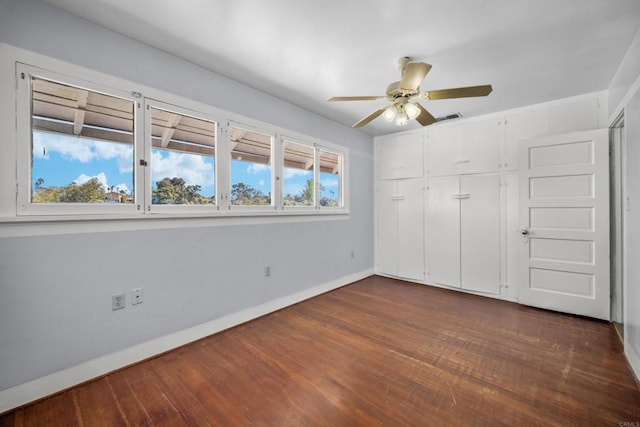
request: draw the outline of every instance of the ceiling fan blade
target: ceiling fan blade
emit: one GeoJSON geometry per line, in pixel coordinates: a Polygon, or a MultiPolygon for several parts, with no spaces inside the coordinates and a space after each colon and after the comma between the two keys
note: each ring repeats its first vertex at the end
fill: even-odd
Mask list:
{"type": "Polygon", "coordinates": [[[406,67],[404,71],[401,79],[398,85],[400,89],[411,91],[416,91],[424,79],[431,68],[432,65],[421,62],[409,62],[406,67]]]}
{"type": "Polygon", "coordinates": [[[418,96],[420,99],[433,100],[456,98],[487,96],[492,92],[492,85],[482,85],[480,86],[475,86],[438,90],[421,92],[418,96]]]}
{"type": "Polygon", "coordinates": [[[436,122],[437,120],[433,115],[426,110],[423,106],[418,103],[414,103],[414,104],[420,110],[420,114],[414,119],[423,126],[426,126],[436,122]]]}
{"type": "Polygon", "coordinates": [[[352,126],[354,128],[359,128],[367,124],[381,115],[388,107],[389,106],[384,106],[364,118],[352,126]]]}
{"type": "Polygon", "coordinates": [[[386,99],[386,97],[382,96],[343,96],[341,97],[331,97],[326,100],[329,101],[370,101],[382,99],[386,99]]]}

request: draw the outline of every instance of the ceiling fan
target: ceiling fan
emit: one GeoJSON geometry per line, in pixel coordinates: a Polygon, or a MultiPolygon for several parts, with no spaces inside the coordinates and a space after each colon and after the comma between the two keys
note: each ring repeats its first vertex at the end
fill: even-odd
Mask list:
{"type": "Polygon", "coordinates": [[[419,92],[419,86],[433,66],[423,62],[412,62],[408,56],[396,60],[395,64],[401,73],[401,80],[390,84],[387,88],[385,96],[356,96],[334,97],[328,98],[328,101],[356,101],[385,100],[392,101],[391,105],[383,106],[353,125],[354,128],[362,127],[381,115],[389,121],[393,121],[400,126],[407,124],[409,120],[414,119],[424,127],[438,121],[422,105],[416,102],[411,102],[412,98],[423,100],[432,100],[456,98],[487,96],[492,92],[492,85],[484,85],[419,92]]]}

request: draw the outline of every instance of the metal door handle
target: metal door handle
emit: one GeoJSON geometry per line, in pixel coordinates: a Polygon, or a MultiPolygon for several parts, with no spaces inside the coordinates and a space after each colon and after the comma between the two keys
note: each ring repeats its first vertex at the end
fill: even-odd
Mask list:
{"type": "Polygon", "coordinates": [[[520,229],[520,234],[524,236],[528,235],[529,234],[529,230],[525,228],[521,228],[523,229],[520,229]]]}

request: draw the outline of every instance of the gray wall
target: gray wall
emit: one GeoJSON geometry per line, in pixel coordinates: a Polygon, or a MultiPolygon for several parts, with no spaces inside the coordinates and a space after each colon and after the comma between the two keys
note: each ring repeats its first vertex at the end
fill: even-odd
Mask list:
{"type": "MultiPolygon", "coordinates": [[[[13,386],[118,350],[327,282],[373,268],[373,203],[372,138],[366,135],[117,34],[37,0],[0,1],[0,42],[32,51],[192,99],[242,115],[345,146],[349,149],[351,215],[332,220],[218,226],[192,220],[175,220],[167,229],[110,231],[110,223],[98,221],[78,224],[79,232],[73,225],[37,225],[22,235],[6,231],[15,226],[0,223],[0,391],[13,386]],[[111,312],[110,294],[141,286],[145,288],[145,303],[116,312],[111,312]],[[272,265],[272,277],[263,277],[263,265],[272,265]]],[[[14,141],[0,139],[0,150],[14,141]]],[[[5,199],[1,211],[7,212],[5,199]]]]}

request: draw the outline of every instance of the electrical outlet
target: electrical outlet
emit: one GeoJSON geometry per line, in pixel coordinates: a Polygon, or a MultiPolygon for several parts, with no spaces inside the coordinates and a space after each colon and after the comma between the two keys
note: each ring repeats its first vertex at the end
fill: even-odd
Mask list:
{"type": "Polygon", "coordinates": [[[270,265],[266,265],[264,268],[264,276],[267,277],[271,275],[271,267],[270,265]]]}
{"type": "Polygon", "coordinates": [[[132,289],[132,300],[131,305],[135,305],[139,304],[143,302],[143,288],[134,288],[136,289],[132,289]]]}
{"type": "Polygon", "coordinates": [[[123,309],[125,308],[125,294],[123,293],[119,293],[117,294],[113,294],[112,297],[112,309],[113,311],[123,309]]]}

